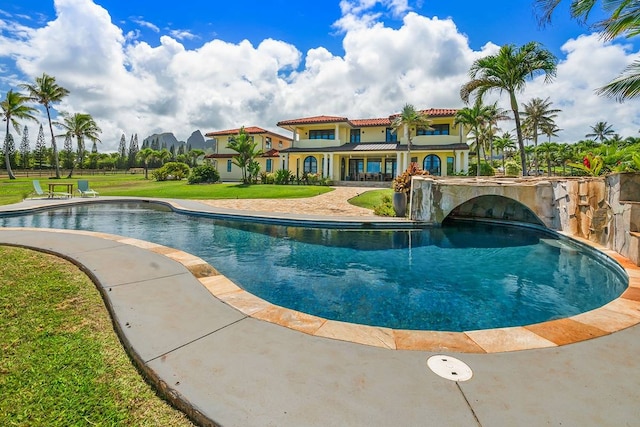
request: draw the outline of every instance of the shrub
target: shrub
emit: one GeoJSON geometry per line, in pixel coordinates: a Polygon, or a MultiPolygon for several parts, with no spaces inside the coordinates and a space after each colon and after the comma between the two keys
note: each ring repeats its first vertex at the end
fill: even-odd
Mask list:
{"type": "MultiPolygon", "coordinates": [[[[480,168],[480,175],[483,176],[494,176],[495,174],[495,170],[490,164],[482,162],[480,168]]],[[[469,169],[468,176],[476,176],[477,174],[477,164],[471,164],[470,166],[469,164],[469,169]]]]}
{"type": "Polygon", "coordinates": [[[175,180],[181,180],[185,178],[189,175],[190,170],[189,166],[184,163],[178,162],[168,162],[160,168],[152,172],[152,177],[158,181],[175,180]]]}
{"type": "Polygon", "coordinates": [[[219,181],[220,177],[219,173],[213,166],[209,165],[202,165],[196,167],[192,169],[189,175],[188,180],[188,184],[207,183],[214,183],[219,181]]]}
{"type": "Polygon", "coordinates": [[[392,197],[385,195],[382,199],[381,204],[374,207],[374,214],[378,216],[395,217],[395,211],[393,207],[392,197]]]}
{"type": "Polygon", "coordinates": [[[275,172],[275,176],[274,180],[275,184],[288,184],[291,180],[292,176],[289,170],[285,169],[280,169],[275,172]]]}
{"type": "Polygon", "coordinates": [[[505,175],[512,176],[517,176],[521,175],[522,170],[520,164],[514,161],[510,161],[505,164],[505,175]]]}

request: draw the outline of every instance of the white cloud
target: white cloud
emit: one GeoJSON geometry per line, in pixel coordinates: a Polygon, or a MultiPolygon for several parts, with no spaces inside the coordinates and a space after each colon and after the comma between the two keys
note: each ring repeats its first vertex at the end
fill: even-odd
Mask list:
{"type": "MultiPolygon", "coordinates": [[[[186,139],[194,130],[209,131],[254,125],[285,133],[274,125],[280,120],[323,114],[362,118],[383,117],[398,111],[408,102],[420,107],[458,108],[464,106],[459,96],[460,86],[467,81],[469,67],[476,58],[497,52],[498,47],[489,41],[479,50],[473,50],[452,19],[429,18],[410,11],[405,0],[365,0],[340,2],[344,17],[336,24],[343,32],[344,55],[335,55],[322,46],[302,53],[295,46],[279,40],[267,39],[256,45],[246,41],[231,43],[218,39],[208,40],[196,49],[185,48],[177,34],[161,34],[160,43],[155,46],[141,40],[138,32],[126,34],[114,23],[106,10],[89,0],[55,0],[56,18],[42,26],[32,28],[18,25],[8,19],[0,20],[0,57],[3,64],[14,60],[19,73],[2,74],[0,85],[14,87],[45,72],[56,77],[72,94],[56,109],[91,113],[103,130],[101,151],[114,151],[123,132],[128,142],[132,133],[137,133],[140,140],[154,132],[173,131],[179,139],[186,139]],[[402,15],[402,24],[396,28],[387,27],[381,20],[389,14],[402,15]]],[[[565,140],[582,139],[596,121],[607,121],[623,136],[636,135],[640,124],[638,101],[621,104],[595,95],[593,90],[614,77],[639,54],[631,54],[621,43],[603,43],[595,36],[584,36],[566,43],[555,83],[545,86],[537,79],[529,83],[525,92],[518,96],[522,104],[533,97],[550,98],[554,106],[563,110],[558,119],[558,126],[564,129],[560,137],[565,140]]],[[[504,95],[499,101],[507,106],[504,95]]]]}
{"type": "Polygon", "coordinates": [[[196,39],[199,37],[198,36],[187,30],[170,30],[170,35],[175,38],[179,40],[191,40],[196,39]]]}
{"type": "Polygon", "coordinates": [[[157,33],[161,32],[160,31],[160,28],[154,24],[150,22],[146,21],[140,17],[136,18],[132,18],[131,20],[135,23],[142,27],[145,27],[157,33]]]}

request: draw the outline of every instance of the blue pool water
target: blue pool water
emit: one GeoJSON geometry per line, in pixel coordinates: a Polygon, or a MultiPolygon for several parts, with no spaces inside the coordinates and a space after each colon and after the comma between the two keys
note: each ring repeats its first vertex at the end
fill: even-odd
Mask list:
{"type": "Polygon", "coordinates": [[[601,254],[588,250],[570,240],[537,230],[485,224],[464,223],[438,228],[404,231],[319,229],[216,220],[174,213],[160,205],[127,203],[77,206],[10,218],[0,218],[0,225],[91,230],[133,237],[183,250],[201,257],[244,289],[275,304],[326,318],[356,323],[402,329],[457,331],[524,325],[573,315],[596,308],[619,296],[627,286],[628,280],[620,268],[601,254]]]}

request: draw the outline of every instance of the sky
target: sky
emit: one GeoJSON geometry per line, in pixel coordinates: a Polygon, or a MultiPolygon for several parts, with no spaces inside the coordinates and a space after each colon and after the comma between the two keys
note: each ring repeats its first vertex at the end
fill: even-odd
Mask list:
{"type": "MultiPolygon", "coordinates": [[[[90,113],[102,130],[99,152],[115,151],[123,133],[128,143],[134,133],[140,141],[153,133],[173,132],[179,140],[185,140],[196,130],[207,132],[255,125],[291,137],[289,132],[276,126],[277,121],[320,115],[334,115],[355,119],[385,117],[400,111],[407,102],[420,109],[464,107],[458,91],[469,79],[468,70],[476,59],[495,53],[504,44],[520,45],[537,40],[558,58],[557,76],[551,84],[535,77],[517,97],[520,105],[534,98],[550,99],[553,108],[562,109],[555,121],[562,130],[553,141],[573,142],[584,138],[598,121],[606,121],[621,137],[640,136],[640,99],[622,103],[595,95],[595,90],[617,76],[630,63],[640,58],[640,37],[604,42],[588,25],[602,16],[597,11],[586,25],[570,19],[567,0],[557,10],[550,25],[539,26],[531,0],[496,0],[487,2],[420,0],[329,0],[305,2],[278,0],[238,0],[232,1],[188,0],[183,7],[147,0],[0,0],[0,98],[46,72],[71,93],[53,112],[90,113]]],[[[496,92],[484,102],[497,101],[502,108],[509,109],[507,97],[496,92]]],[[[26,122],[34,146],[38,125],[26,122]]],[[[513,131],[513,121],[500,122],[501,131],[513,131]]],[[[46,117],[41,111],[38,118],[46,125],[46,117]]]]}

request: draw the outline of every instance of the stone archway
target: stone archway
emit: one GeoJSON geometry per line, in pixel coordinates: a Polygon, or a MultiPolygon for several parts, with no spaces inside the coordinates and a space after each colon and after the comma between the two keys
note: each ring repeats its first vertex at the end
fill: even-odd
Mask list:
{"type": "Polygon", "coordinates": [[[533,211],[523,204],[516,200],[500,195],[484,195],[470,199],[454,208],[443,220],[459,218],[465,218],[488,219],[500,221],[511,222],[528,223],[541,226],[545,226],[542,220],[539,219],[533,211]]]}

